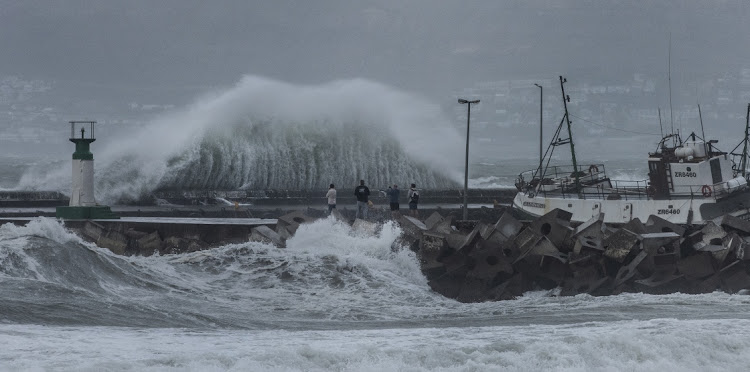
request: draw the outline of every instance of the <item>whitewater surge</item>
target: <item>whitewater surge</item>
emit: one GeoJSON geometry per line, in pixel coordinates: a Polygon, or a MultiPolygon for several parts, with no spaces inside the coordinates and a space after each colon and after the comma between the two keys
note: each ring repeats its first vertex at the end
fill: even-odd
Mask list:
{"type": "Polygon", "coordinates": [[[699,295],[672,294],[659,296],[632,293],[603,297],[584,295],[557,298],[556,291],[534,291],[512,301],[465,304],[434,294],[421,274],[415,254],[397,243],[402,230],[392,223],[383,224],[374,235],[329,218],[301,225],[284,250],[262,243],[235,244],[189,254],[142,257],[121,257],[80,239],[52,218],[37,218],[26,226],[0,225],[0,348],[0,370],[46,370],[201,371],[222,370],[305,371],[475,371],[480,370],[653,371],[676,370],[695,371],[744,370],[750,361],[750,296],[719,292],[699,295]]]}
{"type": "Polygon", "coordinates": [[[272,324],[276,327],[290,321],[326,328],[330,322],[381,321],[395,318],[410,319],[422,313],[430,306],[447,300],[429,290],[413,252],[393,246],[401,232],[394,224],[385,224],[377,235],[370,236],[334,219],[325,219],[301,226],[294,237],[288,240],[286,250],[255,242],[236,244],[188,254],[146,257],[125,257],[84,242],[54,219],[40,218],[21,228],[6,223],[0,229],[0,297],[7,299],[0,304],[0,322],[15,322],[36,324],[165,327],[177,326],[196,327],[265,328],[272,324]],[[92,315],[82,319],[82,313],[92,315]]]}
{"type": "MultiPolygon", "coordinates": [[[[360,178],[379,188],[394,183],[406,184],[415,183],[424,188],[443,188],[456,185],[461,178],[460,154],[464,140],[437,106],[415,95],[397,91],[381,84],[361,79],[345,80],[312,86],[295,85],[254,76],[247,76],[231,89],[204,97],[188,107],[163,116],[126,138],[100,138],[94,145],[97,199],[108,203],[136,199],[156,189],[326,189],[330,183],[353,187],[360,178]]],[[[29,170],[21,179],[18,188],[69,192],[70,172],[67,167],[29,170]]]]}
{"type": "Polygon", "coordinates": [[[81,370],[154,371],[486,371],[517,371],[743,371],[750,365],[750,321],[657,319],[648,321],[594,322],[573,325],[507,326],[427,328],[407,328],[368,330],[306,331],[195,331],[180,329],[161,329],[149,331],[115,328],[76,328],[0,326],[0,345],[6,358],[0,357],[0,368],[8,370],[81,370]],[[57,351],[53,353],[38,353],[40,349],[57,351]]]}

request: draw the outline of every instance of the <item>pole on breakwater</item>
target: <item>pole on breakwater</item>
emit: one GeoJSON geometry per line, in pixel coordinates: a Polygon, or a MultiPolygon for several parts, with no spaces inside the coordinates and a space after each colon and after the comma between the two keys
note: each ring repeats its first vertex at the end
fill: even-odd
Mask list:
{"type": "Polygon", "coordinates": [[[464,196],[463,215],[463,219],[466,220],[468,219],[468,169],[469,147],[470,120],[471,104],[476,104],[480,102],[480,100],[474,100],[470,101],[463,99],[459,98],[458,101],[459,104],[467,104],[467,125],[466,146],[465,169],[464,196]]]}

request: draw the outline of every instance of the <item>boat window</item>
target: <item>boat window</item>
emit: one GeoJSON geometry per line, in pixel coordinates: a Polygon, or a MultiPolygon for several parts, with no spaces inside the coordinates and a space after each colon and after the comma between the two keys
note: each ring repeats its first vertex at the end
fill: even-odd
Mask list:
{"type": "Polygon", "coordinates": [[[711,160],[710,163],[711,172],[712,176],[712,182],[715,184],[720,183],[722,180],[720,163],[720,159],[716,158],[711,160]]]}

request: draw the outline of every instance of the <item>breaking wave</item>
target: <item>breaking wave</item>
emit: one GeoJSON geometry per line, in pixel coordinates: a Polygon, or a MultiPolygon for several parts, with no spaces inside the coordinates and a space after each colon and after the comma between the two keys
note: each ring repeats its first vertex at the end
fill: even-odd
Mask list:
{"type": "MultiPolygon", "coordinates": [[[[157,189],[326,189],[329,183],[354,186],[360,178],[377,187],[395,183],[417,183],[420,187],[442,188],[455,186],[461,178],[461,146],[463,139],[436,105],[416,96],[395,90],[378,83],[360,79],[337,81],[317,86],[300,86],[253,76],[246,76],[232,88],[203,98],[185,109],[160,117],[131,137],[124,139],[104,138],[101,145],[94,144],[97,200],[107,202],[137,199],[157,189]]],[[[19,182],[19,189],[56,190],[67,193],[70,185],[69,167],[61,167],[51,171],[28,171],[19,182]]]]}

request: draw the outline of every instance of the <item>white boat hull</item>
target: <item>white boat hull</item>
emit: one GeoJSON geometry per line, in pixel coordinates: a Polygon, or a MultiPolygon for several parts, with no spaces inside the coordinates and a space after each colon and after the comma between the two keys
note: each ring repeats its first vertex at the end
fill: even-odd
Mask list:
{"type": "Polygon", "coordinates": [[[560,209],[572,213],[571,221],[581,223],[587,221],[600,213],[604,213],[604,222],[615,224],[626,223],[636,217],[645,223],[650,215],[654,215],[676,224],[704,224],[710,220],[727,213],[740,216],[750,213],[749,206],[750,194],[746,192],[737,195],[719,203],[713,198],[693,198],[664,200],[642,199],[617,200],[585,199],[537,196],[531,197],[519,191],[513,201],[513,208],[533,217],[539,217],[555,209],[560,209]]]}

